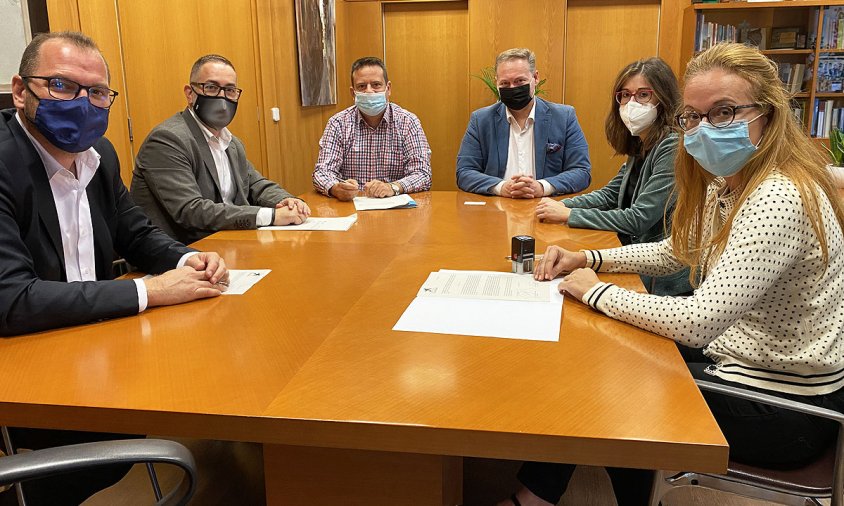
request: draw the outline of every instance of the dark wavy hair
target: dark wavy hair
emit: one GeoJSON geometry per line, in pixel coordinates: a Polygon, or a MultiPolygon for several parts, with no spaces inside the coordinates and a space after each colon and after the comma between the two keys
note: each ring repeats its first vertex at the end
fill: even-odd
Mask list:
{"type": "Polygon", "coordinates": [[[658,57],[652,57],[635,61],[627,65],[619,72],[612,90],[610,110],[605,121],[605,131],[608,142],[613,148],[616,154],[631,156],[640,154],[649,150],[673,130],[674,115],[681,101],[681,96],[677,79],[674,73],[665,61],[658,57]],[[624,85],[628,80],[637,75],[642,75],[648,82],[658,102],[658,115],[644,137],[633,136],[622,121],[619,112],[619,105],[615,100],[615,93],[621,90],[624,85]]]}

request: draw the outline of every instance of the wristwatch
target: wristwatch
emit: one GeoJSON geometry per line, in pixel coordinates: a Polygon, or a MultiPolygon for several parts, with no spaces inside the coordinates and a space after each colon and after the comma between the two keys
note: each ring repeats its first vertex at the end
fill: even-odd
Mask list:
{"type": "Polygon", "coordinates": [[[395,183],[390,183],[390,185],[394,192],[394,196],[396,196],[400,194],[401,192],[401,187],[399,184],[395,183]]]}

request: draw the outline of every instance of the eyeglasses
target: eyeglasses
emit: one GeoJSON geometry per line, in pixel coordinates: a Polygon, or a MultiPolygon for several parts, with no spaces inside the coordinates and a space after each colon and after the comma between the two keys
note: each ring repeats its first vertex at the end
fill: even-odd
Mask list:
{"type": "Polygon", "coordinates": [[[735,120],[736,111],[743,109],[763,107],[761,104],[755,104],[737,105],[719,105],[711,108],[710,110],[703,114],[691,110],[682,112],[675,117],[678,125],[683,131],[687,131],[698,126],[703,118],[706,118],[709,124],[717,128],[723,128],[728,126],[735,120]]]}
{"type": "Polygon", "coordinates": [[[203,83],[191,82],[191,86],[197,86],[202,90],[202,94],[207,96],[214,97],[218,97],[222,91],[226,99],[237,102],[243,90],[235,87],[225,86],[227,87],[222,87],[216,83],[208,82],[203,83]]]}
{"type": "Polygon", "coordinates": [[[47,81],[47,88],[50,96],[59,100],[73,100],[77,98],[82,90],[86,91],[89,102],[94,106],[105,109],[109,109],[118,93],[117,91],[101,86],[84,86],[72,80],[61,77],[35,76],[20,76],[25,80],[38,79],[47,81]]]}
{"type": "Polygon", "coordinates": [[[615,93],[615,101],[621,105],[627,104],[632,99],[641,104],[649,103],[653,95],[653,90],[649,88],[640,88],[633,92],[626,90],[622,90],[615,93]]]}

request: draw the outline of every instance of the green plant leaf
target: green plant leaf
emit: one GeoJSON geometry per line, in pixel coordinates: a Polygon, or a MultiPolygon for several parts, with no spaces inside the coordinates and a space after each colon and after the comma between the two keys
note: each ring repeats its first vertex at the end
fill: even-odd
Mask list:
{"type": "Polygon", "coordinates": [[[835,166],[844,166],[844,132],[837,128],[833,128],[830,133],[829,140],[829,146],[827,149],[831,156],[835,166]]]}
{"type": "Polygon", "coordinates": [[[500,100],[498,89],[496,84],[495,73],[494,67],[483,67],[480,74],[480,75],[474,74],[470,75],[482,81],[490,90],[493,94],[496,101],[500,100]]]}
{"type": "MultiPolygon", "coordinates": [[[[500,100],[500,97],[497,85],[494,67],[490,66],[491,67],[485,67],[481,69],[480,74],[471,74],[471,76],[480,80],[488,87],[493,94],[496,101],[500,100]]],[[[543,87],[547,80],[548,79],[542,79],[537,84],[535,90],[535,96],[543,96],[547,95],[546,91],[543,87]]]]}

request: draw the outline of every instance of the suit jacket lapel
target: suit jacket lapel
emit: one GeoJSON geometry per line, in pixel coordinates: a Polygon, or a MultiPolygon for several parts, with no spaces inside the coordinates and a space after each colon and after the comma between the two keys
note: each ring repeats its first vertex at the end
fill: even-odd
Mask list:
{"type": "Polygon", "coordinates": [[[496,142],[498,153],[499,167],[497,177],[503,178],[506,172],[508,159],[510,132],[510,125],[507,118],[504,104],[499,102],[499,106],[497,110],[495,125],[496,142]]]}
{"type": "Polygon", "coordinates": [[[548,105],[542,100],[536,97],[535,119],[534,128],[535,162],[536,180],[543,179],[545,175],[546,147],[548,142],[550,115],[548,112],[548,105]]]}
{"type": "Polygon", "coordinates": [[[231,142],[226,150],[227,157],[228,157],[231,169],[231,174],[235,187],[235,194],[233,203],[237,205],[248,205],[248,201],[246,191],[243,187],[239,174],[238,154],[234,144],[234,142],[231,142]]]}
{"type": "Polygon", "coordinates": [[[629,184],[630,172],[632,167],[635,162],[635,158],[629,155],[625,167],[625,173],[622,178],[621,184],[619,188],[619,193],[617,199],[617,203],[620,210],[621,208],[623,199],[626,193],[627,185],[629,184]]]}
{"type": "Polygon", "coordinates": [[[194,138],[197,143],[205,168],[209,173],[216,187],[218,195],[222,196],[222,193],[219,178],[214,160],[207,140],[203,132],[197,122],[193,117],[187,108],[181,114],[183,119],[186,123],[194,138]]]}
{"type": "Polygon", "coordinates": [[[63,267],[65,263],[60,228],[54,199],[45,168],[38,153],[14,116],[8,121],[9,129],[13,132],[22,163],[29,169],[36,197],[39,217],[44,225],[55,251],[63,267]]]}

